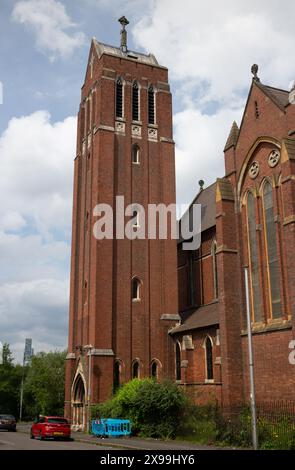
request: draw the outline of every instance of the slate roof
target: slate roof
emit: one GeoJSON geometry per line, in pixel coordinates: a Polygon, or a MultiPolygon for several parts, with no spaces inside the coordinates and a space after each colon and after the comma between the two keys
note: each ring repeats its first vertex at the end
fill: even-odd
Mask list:
{"type": "MultiPolygon", "coordinates": [[[[190,205],[186,212],[182,217],[178,223],[180,223],[183,218],[187,216],[188,210],[191,215],[192,209],[193,204],[201,204],[201,232],[202,232],[216,225],[215,216],[216,218],[216,182],[206,188],[198,192],[198,193],[190,205]]],[[[181,242],[184,240],[180,237],[179,242],[181,242]]]]}
{"type": "Polygon", "coordinates": [[[170,333],[172,335],[185,332],[220,324],[219,323],[218,302],[213,303],[200,307],[197,309],[192,311],[192,313],[188,316],[187,312],[180,313],[182,320],[182,324],[174,328],[170,333]]]}
{"type": "Polygon", "coordinates": [[[284,141],[285,145],[287,149],[288,155],[290,160],[295,160],[295,139],[287,138],[285,138],[284,141]]]}
{"type": "Polygon", "coordinates": [[[289,91],[280,89],[266,85],[256,81],[256,85],[268,96],[273,100],[275,104],[281,108],[283,110],[289,103],[289,91]]]}

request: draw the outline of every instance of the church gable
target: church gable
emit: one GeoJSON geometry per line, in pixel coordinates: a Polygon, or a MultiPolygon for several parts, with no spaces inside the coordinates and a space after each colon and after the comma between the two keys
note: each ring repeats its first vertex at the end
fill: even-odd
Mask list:
{"type": "Polygon", "coordinates": [[[238,175],[244,163],[245,158],[248,154],[250,149],[258,138],[265,137],[266,141],[270,138],[279,141],[285,133],[286,125],[286,107],[289,103],[288,99],[289,93],[285,91],[262,84],[258,77],[254,77],[252,82],[241,123],[235,148],[236,150],[236,168],[238,175]]]}

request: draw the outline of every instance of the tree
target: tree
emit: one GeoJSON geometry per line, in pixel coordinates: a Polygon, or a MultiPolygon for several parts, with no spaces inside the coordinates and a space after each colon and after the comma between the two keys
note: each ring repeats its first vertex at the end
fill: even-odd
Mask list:
{"type": "Polygon", "coordinates": [[[13,358],[12,353],[10,349],[10,347],[8,343],[4,343],[3,345],[2,356],[2,363],[5,365],[12,365],[13,363],[13,358]]]}
{"type": "Polygon", "coordinates": [[[26,415],[34,417],[39,414],[48,415],[63,415],[65,378],[65,362],[66,352],[51,352],[47,353],[41,352],[33,357],[31,365],[28,370],[24,385],[24,405],[26,415]]]}
{"type": "Polygon", "coordinates": [[[5,343],[3,346],[3,352],[2,356],[3,360],[0,366],[0,413],[12,414],[17,417],[19,412],[19,407],[20,387],[22,378],[23,370],[22,366],[13,364],[13,359],[9,344],[5,343]]]}

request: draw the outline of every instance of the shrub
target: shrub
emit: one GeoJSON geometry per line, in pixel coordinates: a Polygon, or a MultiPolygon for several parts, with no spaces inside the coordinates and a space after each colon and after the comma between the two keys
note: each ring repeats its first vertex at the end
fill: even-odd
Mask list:
{"type": "Polygon", "coordinates": [[[191,405],[187,408],[181,424],[179,428],[179,437],[184,438],[187,440],[193,441],[204,444],[212,444],[216,442],[218,431],[218,421],[217,416],[219,412],[217,406],[214,404],[209,404],[204,406],[199,406],[191,405]]]}
{"type": "Polygon", "coordinates": [[[152,379],[134,379],[121,387],[113,398],[102,404],[93,407],[92,412],[92,417],[131,419],[133,433],[141,436],[167,438],[175,437],[186,408],[188,405],[188,399],[182,390],[176,385],[169,381],[158,383],[152,379]]]}

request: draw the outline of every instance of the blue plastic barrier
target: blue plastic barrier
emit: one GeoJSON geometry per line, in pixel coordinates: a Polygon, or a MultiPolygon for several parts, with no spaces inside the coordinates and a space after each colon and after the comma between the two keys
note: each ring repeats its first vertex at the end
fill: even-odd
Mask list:
{"type": "Polygon", "coordinates": [[[97,419],[92,421],[92,432],[95,436],[102,437],[106,436],[110,437],[129,436],[131,433],[131,424],[129,420],[113,419],[97,419]]]}

